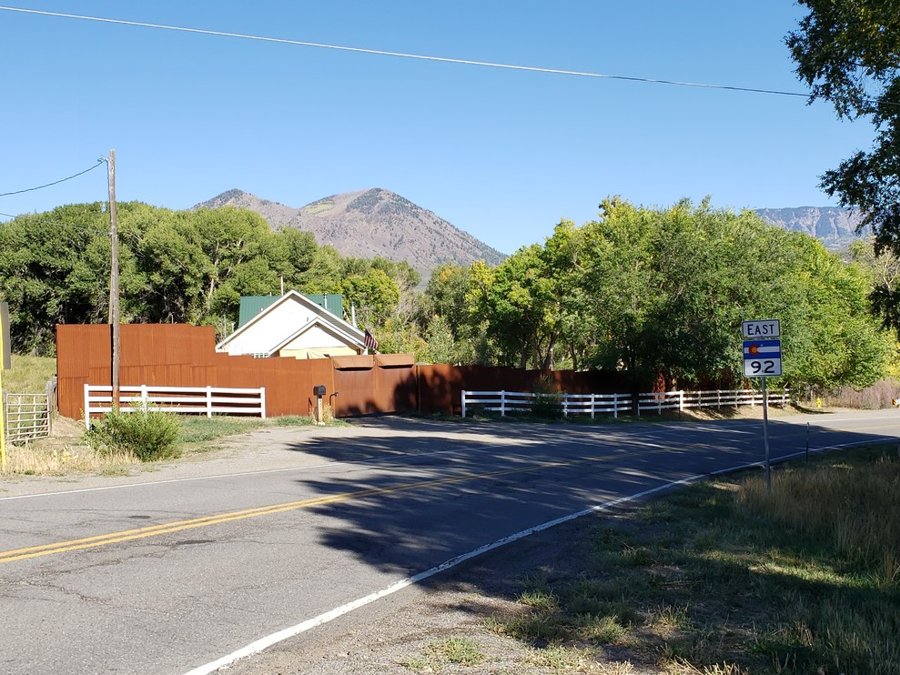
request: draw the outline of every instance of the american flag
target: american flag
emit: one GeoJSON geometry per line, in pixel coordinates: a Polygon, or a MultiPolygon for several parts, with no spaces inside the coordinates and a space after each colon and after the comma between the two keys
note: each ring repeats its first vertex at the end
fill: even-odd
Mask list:
{"type": "Polygon", "coordinates": [[[370,332],[366,328],[364,338],[364,343],[367,349],[371,349],[373,351],[377,351],[378,346],[378,342],[370,332]]]}

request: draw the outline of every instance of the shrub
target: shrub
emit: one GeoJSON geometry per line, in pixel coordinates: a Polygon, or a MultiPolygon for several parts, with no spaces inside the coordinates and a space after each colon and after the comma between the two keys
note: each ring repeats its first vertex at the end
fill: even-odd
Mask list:
{"type": "Polygon", "coordinates": [[[86,433],[86,440],[93,448],[102,454],[110,454],[120,452],[130,453],[142,461],[152,461],[176,457],[179,453],[176,443],[179,435],[180,423],[173,413],[157,410],[135,408],[129,411],[115,410],[109,413],[86,433]]]}
{"type": "Polygon", "coordinates": [[[531,407],[531,412],[534,416],[547,419],[562,419],[563,413],[561,398],[561,394],[553,393],[536,392],[536,396],[531,407]]]}

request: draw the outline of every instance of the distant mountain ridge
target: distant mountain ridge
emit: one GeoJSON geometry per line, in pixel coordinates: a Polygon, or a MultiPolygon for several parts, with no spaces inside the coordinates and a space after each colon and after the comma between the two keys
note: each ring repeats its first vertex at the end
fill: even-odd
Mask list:
{"type": "Polygon", "coordinates": [[[248,209],[258,213],[275,229],[291,227],[312,233],[320,244],[331,244],[343,255],[368,258],[380,256],[397,261],[406,261],[421,274],[426,282],[434,268],[446,262],[467,265],[479,259],[495,266],[505,258],[503,254],[431,212],[397,194],[382,188],[371,189],[339,194],[320,199],[298,209],[276,202],[265,200],[238,189],[232,189],[196,206],[208,208],[231,206],[248,209]]]}
{"type": "Polygon", "coordinates": [[[821,240],[827,248],[834,250],[843,248],[856,239],[870,235],[871,231],[867,228],[860,234],[856,234],[856,228],[861,220],[860,213],[839,207],[795,207],[793,208],[768,208],[754,210],[758,215],[769,222],[790,231],[802,232],[821,240]]]}

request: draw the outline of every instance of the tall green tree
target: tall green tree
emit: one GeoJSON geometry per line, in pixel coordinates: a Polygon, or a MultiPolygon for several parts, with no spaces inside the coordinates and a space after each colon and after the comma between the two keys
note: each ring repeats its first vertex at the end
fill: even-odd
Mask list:
{"type": "MultiPolygon", "coordinates": [[[[787,42],[797,66],[796,73],[813,89],[809,100],[823,99],[832,102],[839,117],[852,120],[865,119],[873,125],[876,133],[870,151],[858,151],[822,176],[821,186],[830,195],[837,196],[843,206],[856,208],[863,216],[862,224],[871,226],[875,234],[876,250],[900,254],[900,0],[797,0],[809,10],[797,29],[787,36],[787,42]]],[[[885,320],[900,332],[900,288],[894,285],[879,284],[874,295],[875,307],[885,320]]]]}
{"type": "MultiPolygon", "coordinates": [[[[108,222],[101,203],[62,206],[49,212],[22,216],[0,224],[0,281],[3,299],[9,302],[12,346],[15,351],[39,354],[52,354],[56,324],[105,321],[107,317],[109,288],[110,252],[108,222]]],[[[133,268],[127,251],[123,251],[120,265],[123,293],[133,286],[133,268]]]]}

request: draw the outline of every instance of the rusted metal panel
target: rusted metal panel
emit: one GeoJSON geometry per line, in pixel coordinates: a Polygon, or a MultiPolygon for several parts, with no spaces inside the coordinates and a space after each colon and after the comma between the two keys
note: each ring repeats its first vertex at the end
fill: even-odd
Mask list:
{"type": "Polygon", "coordinates": [[[404,353],[400,354],[378,354],[374,355],[375,364],[382,367],[399,367],[404,366],[408,367],[414,365],[415,361],[414,355],[410,353],[404,353]]]}
{"type": "Polygon", "coordinates": [[[331,360],[335,369],[339,370],[360,369],[372,369],[375,365],[374,357],[370,355],[358,355],[356,356],[343,356],[333,357],[331,360]]]}
{"type": "MultiPolygon", "coordinates": [[[[326,385],[328,401],[337,416],[400,412],[459,412],[461,390],[532,391],[537,387],[573,393],[630,392],[625,373],[556,371],[546,372],[476,366],[413,365],[411,355],[369,355],[301,360],[286,358],[255,359],[249,356],[231,356],[215,352],[215,336],[213,328],[166,324],[160,325],[137,324],[122,326],[122,385],[138,385],[266,387],[268,415],[309,415],[313,406],[312,386],[326,385]]],[[[61,325],[57,327],[57,361],[59,412],[66,417],[79,417],[83,406],[83,385],[110,383],[110,326],[100,325],[61,325]]]]}

